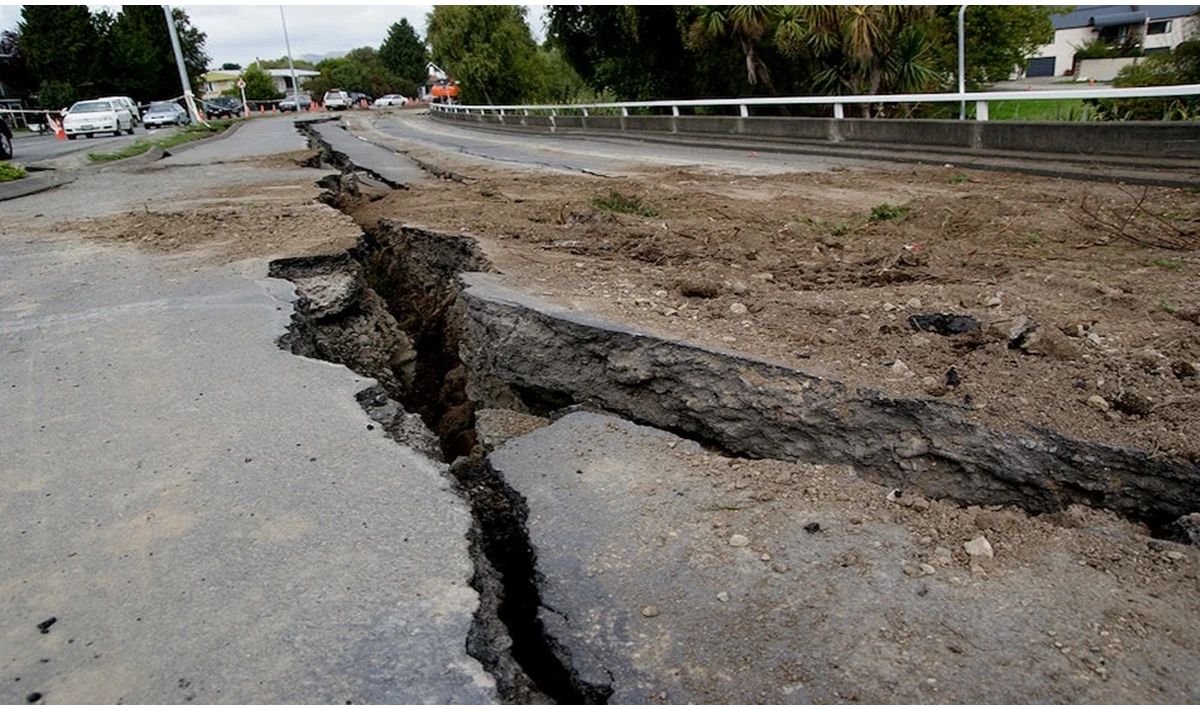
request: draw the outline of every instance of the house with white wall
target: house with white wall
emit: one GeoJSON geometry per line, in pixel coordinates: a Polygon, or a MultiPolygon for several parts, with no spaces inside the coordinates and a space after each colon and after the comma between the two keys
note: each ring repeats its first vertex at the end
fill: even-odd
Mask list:
{"type": "MultiPolygon", "coordinates": [[[[1026,78],[1073,75],[1075,69],[1074,56],[1079,49],[1099,38],[1118,45],[1130,40],[1139,42],[1147,54],[1170,50],[1191,36],[1197,28],[1197,5],[1087,5],[1075,7],[1071,12],[1051,17],[1055,32],[1054,41],[1042,47],[1026,68],[1026,78]]],[[[1112,77],[1092,76],[1098,80],[1105,80],[1112,77]]]]}
{"type": "MultiPolygon", "coordinates": [[[[240,76],[240,72],[225,71],[210,71],[202,76],[202,99],[209,99],[222,95],[223,91],[227,90],[235,86],[237,81],[240,76]]],[[[292,72],[286,68],[265,70],[278,92],[287,96],[292,93],[291,82],[292,72]]],[[[306,80],[319,76],[321,72],[296,68],[295,73],[297,81],[303,89],[306,80]]]]}

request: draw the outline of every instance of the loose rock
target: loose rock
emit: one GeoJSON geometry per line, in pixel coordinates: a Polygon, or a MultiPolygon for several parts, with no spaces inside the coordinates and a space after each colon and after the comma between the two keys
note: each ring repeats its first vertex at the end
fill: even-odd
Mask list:
{"type": "Polygon", "coordinates": [[[964,549],[968,555],[973,557],[990,559],[994,557],[994,551],[989,541],[984,536],[980,536],[964,543],[964,549]]]}
{"type": "Polygon", "coordinates": [[[729,545],[733,547],[744,547],[746,546],[751,542],[747,536],[740,534],[733,534],[728,541],[729,545]]]}
{"type": "Polygon", "coordinates": [[[658,606],[654,605],[649,605],[642,608],[641,613],[644,617],[648,618],[652,618],[657,616],[660,614],[660,610],[658,606]]]}

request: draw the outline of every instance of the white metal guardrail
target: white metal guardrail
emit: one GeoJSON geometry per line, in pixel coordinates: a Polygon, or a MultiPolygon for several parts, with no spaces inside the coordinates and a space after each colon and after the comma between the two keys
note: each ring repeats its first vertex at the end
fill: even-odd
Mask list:
{"type": "Polygon", "coordinates": [[[670,109],[673,116],[680,116],[680,108],[738,107],[741,117],[749,117],[750,107],[810,105],[832,106],[835,119],[844,119],[846,105],[879,104],[955,103],[972,102],[976,105],[976,120],[987,121],[989,103],[1005,101],[1083,99],[1162,98],[1200,95],[1200,84],[1128,88],[1098,88],[1034,91],[991,91],[987,92],[781,97],[673,100],[575,104],[523,105],[491,105],[431,104],[431,110],[453,113],[497,114],[503,116],[508,114],[529,115],[534,114],[563,115],[578,114],[588,118],[590,111],[619,111],[620,116],[629,116],[630,109],[670,109]]]}

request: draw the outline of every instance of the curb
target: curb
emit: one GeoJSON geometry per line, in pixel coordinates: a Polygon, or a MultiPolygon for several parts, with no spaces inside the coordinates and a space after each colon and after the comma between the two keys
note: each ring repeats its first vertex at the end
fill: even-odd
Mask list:
{"type": "Polygon", "coordinates": [[[69,174],[53,171],[29,173],[25,178],[9,182],[0,183],[0,201],[5,201],[49,190],[75,181],[76,177],[69,174]]]}
{"type": "Polygon", "coordinates": [[[208,142],[226,139],[236,132],[245,124],[248,119],[244,119],[235,123],[219,134],[185,143],[175,146],[164,152],[164,156],[168,157],[188,150],[195,147],[208,142]]]}

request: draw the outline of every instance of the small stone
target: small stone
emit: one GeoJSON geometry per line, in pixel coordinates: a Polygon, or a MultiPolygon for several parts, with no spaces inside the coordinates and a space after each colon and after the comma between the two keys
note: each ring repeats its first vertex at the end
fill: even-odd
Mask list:
{"type": "Polygon", "coordinates": [[[785,564],[774,562],[771,567],[774,572],[782,574],[788,572],[789,567],[785,564]]]}
{"type": "Polygon", "coordinates": [[[810,534],[815,534],[821,531],[821,525],[817,522],[810,522],[804,525],[804,531],[810,534]]]}
{"type": "Polygon", "coordinates": [[[912,310],[918,309],[922,306],[922,302],[919,298],[914,297],[907,299],[905,304],[906,308],[912,310]]]}
{"type": "Polygon", "coordinates": [[[848,520],[849,523],[853,525],[859,525],[863,523],[862,517],[856,516],[851,516],[848,520]]]}
{"type": "Polygon", "coordinates": [[[734,280],[728,284],[728,288],[735,294],[744,294],[748,290],[748,286],[742,281],[734,280]]]}
{"type": "Polygon", "coordinates": [[[748,314],[748,308],[744,304],[740,303],[732,303],[729,309],[732,314],[740,316],[748,314]]]}
{"type": "Polygon", "coordinates": [[[772,560],[772,556],[769,553],[765,552],[760,555],[760,560],[764,562],[768,562],[772,560]]]}
{"type": "Polygon", "coordinates": [[[1088,398],[1086,403],[1090,406],[1102,412],[1107,412],[1110,408],[1109,402],[1100,395],[1093,395],[1088,398]]]}
{"type": "Polygon", "coordinates": [[[740,534],[733,534],[728,541],[729,545],[733,547],[744,547],[746,546],[751,542],[747,536],[740,534]]]}
{"type": "Polygon", "coordinates": [[[945,567],[951,565],[953,561],[952,552],[948,549],[944,547],[937,547],[931,560],[932,564],[945,567]]]}
{"type": "Polygon", "coordinates": [[[931,565],[927,563],[921,563],[920,568],[921,572],[926,575],[932,575],[936,573],[936,569],[931,565]]]}
{"type": "Polygon", "coordinates": [[[722,591],[718,592],[716,596],[717,600],[724,603],[729,601],[729,597],[728,592],[722,591]]]}
{"type": "Polygon", "coordinates": [[[977,564],[972,564],[970,568],[971,574],[980,577],[986,577],[987,573],[985,569],[981,566],[977,564]]]}
{"type": "Polygon", "coordinates": [[[906,576],[911,577],[916,577],[922,575],[922,571],[917,565],[911,564],[905,564],[902,569],[902,571],[906,576]]]}
{"type": "Polygon", "coordinates": [[[898,307],[894,304],[889,302],[884,302],[882,305],[882,309],[886,312],[891,312],[896,311],[898,307]]]}
{"type": "Polygon", "coordinates": [[[658,606],[654,605],[649,605],[642,608],[641,613],[644,617],[648,618],[652,618],[657,616],[660,614],[660,610],[658,606]]]}
{"type": "Polygon", "coordinates": [[[912,508],[917,511],[925,511],[929,509],[931,505],[927,499],[918,495],[913,497],[911,507],[912,508]]]}
{"type": "Polygon", "coordinates": [[[909,366],[901,360],[897,359],[892,363],[890,371],[889,377],[893,379],[908,379],[916,376],[909,366]]]}
{"type": "Polygon", "coordinates": [[[998,307],[1002,305],[1002,299],[1000,295],[995,295],[990,297],[985,300],[984,304],[986,307],[993,308],[998,307]]]}
{"type": "Polygon", "coordinates": [[[969,556],[990,559],[994,557],[994,551],[989,541],[982,535],[963,544],[964,549],[969,556]]]}
{"type": "Polygon", "coordinates": [[[1184,556],[1183,552],[1175,551],[1167,551],[1165,555],[1171,560],[1176,561],[1183,560],[1184,556]]]}

